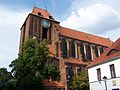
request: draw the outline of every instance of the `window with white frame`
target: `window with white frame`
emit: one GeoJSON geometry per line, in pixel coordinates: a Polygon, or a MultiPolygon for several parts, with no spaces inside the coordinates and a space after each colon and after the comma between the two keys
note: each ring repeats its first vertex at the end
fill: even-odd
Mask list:
{"type": "Polygon", "coordinates": [[[114,64],[111,64],[110,67],[111,78],[115,78],[116,76],[114,64]]]}
{"type": "Polygon", "coordinates": [[[101,79],[101,69],[99,67],[97,70],[97,78],[99,82],[101,79]]]}

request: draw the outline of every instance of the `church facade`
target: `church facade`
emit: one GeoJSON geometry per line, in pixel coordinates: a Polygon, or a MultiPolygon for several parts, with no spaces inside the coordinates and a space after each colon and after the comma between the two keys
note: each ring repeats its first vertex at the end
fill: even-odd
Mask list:
{"type": "Polygon", "coordinates": [[[32,11],[27,17],[21,28],[20,43],[20,51],[22,51],[22,48],[23,44],[29,37],[34,38],[35,38],[40,41],[44,39],[45,39],[48,41],[48,45],[50,53],[51,58],[50,63],[53,63],[59,68],[60,72],[60,82],[64,83],[65,87],[66,90],[68,89],[68,82],[70,82],[73,76],[80,72],[82,70],[86,68],[86,66],[96,59],[98,57],[99,57],[102,52],[112,44],[112,41],[109,39],[86,33],[78,31],[64,27],[60,26],[60,22],[56,21],[52,15],[46,10],[40,8],[34,7],[34,8],[32,11]]]}

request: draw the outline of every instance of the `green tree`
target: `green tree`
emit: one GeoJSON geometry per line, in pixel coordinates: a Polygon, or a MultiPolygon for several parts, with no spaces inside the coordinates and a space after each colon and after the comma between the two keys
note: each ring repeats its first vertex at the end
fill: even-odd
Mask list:
{"type": "Polygon", "coordinates": [[[7,84],[9,80],[13,78],[11,73],[6,70],[8,69],[4,68],[0,68],[0,90],[7,90],[7,84]]]}
{"type": "MultiPolygon", "coordinates": [[[[22,51],[19,55],[18,58],[11,62],[10,67],[12,67],[12,71],[11,71],[13,74],[17,82],[17,87],[16,85],[17,89],[15,90],[38,90],[38,89],[42,90],[43,86],[43,80],[46,79],[45,75],[46,65],[47,67],[46,62],[49,58],[49,50],[47,46],[47,42],[45,41],[41,41],[39,42],[35,39],[28,39],[25,43],[22,49],[22,51]]],[[[49,72],[54,73],[53,69],[49,72]]]]}
{"type": "Polygon", "coordinates": [[[89,90],[89,83],[88,78],[88,74],[87,70],[84,70],[77,75],[73,77],[73,81],[70,83],[72,90],[89,90]]]}
{"type": "Polygon", "coordinates": [[[47,64],[46,63],[44,72],[45,78],[46,79],[50,79],[59,81],[60,79],[60,72],[56,66],[52,64],[47,64]]]}

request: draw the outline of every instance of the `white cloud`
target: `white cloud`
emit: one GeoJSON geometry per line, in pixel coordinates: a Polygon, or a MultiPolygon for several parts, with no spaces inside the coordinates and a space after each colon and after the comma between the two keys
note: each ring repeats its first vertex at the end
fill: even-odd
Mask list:
{"type": "Polygon", "coordinates": [[[20,29],[20,28],[24,21],[26,16],[27,16],[28,12],[29,11],[23,10],[11,10],[8,8],[4,7],[0,7],[0,13],[1,11],[0,16],[0,67],[7,67],[8,69],[8,66],[12,60],[13,60],[17,57],[19,46],[20,29]]]}
{"type": "MultiPolygon", "coordinates": [[[[117,34],[116,38],[112,38],[114,37],[116,37],[109,34],[113,32],[113,29],[115,33],[119,33],[120,29],[119,31],[120,25],[119,26],[120,22],[120,16],[118,12],[119,11],[117,11],[113,8],[108,5],[104,4],[102,4],[96,3],[98,4],[89,5],[85,7],[77,9],[76,10],[78,11],[73,10],[66,20],[62,22],[61,21],[61,25],[67,27],[75,29],[82,31],[87,32],[94,34],[100,35],[104,36],[103,35],[106,37],[110,37],[113,41],[114,40],[120,36],[120,35],[117,34]]],[[[79,3],[78,4],[79,6],[79,3]]]]}
{"type": "Polygon", "coordinates": [[[107,38],[108,37],[112,40],[114,41],[118,39],[120,36],[120,28],[116,28],[118,29],[111,30],[106,32],[107,33],[99,34],[99,36],[102,36],[107,38]]]}

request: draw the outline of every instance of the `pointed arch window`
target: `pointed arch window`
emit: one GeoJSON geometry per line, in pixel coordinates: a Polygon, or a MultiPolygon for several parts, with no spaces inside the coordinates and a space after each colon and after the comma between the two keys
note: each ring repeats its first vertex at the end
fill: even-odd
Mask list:
{"type": "Polygon", "coordinates": [[[48,28],[46,28],[42,27],[42,39],[46,39],[47,41],[47,38],[48,28]]]}
{"type": "Polygon", "coordinates": [[[71,57],[75,58],[75,45],[74,41],[71,41],[71,57]]]}
{"type": "Polygon", "coordinates": [[[84,48],[83,44],[80,44],[80,48],[81,56],[82,61],[85,61],[85,57],[84,48]]]}
{"type": "Polygon", "coordinates": [[[101,46],[100,50],[100,54],[104,53],[103,52],[103,48],[101,46]]]}
{"type": "Polygon", "coordinates": [[[91,55],[91,49],[89,45],[86,45],[86,56],[89,61],[91,61],[92,60],[91,55]]]}
{"type": "Polygon", "coordinates": [[[67,43],[65,39],[62,39],[62,48],[63,56],[64,58],[68,56],[67,49],[67,43]]]}
{"type": "Polygon", "coordinates": [[[98,48],[96,47],[94,47],[95,55],[96,57],[100,56],[98,54],[98,48]]]}
{"type": "Polygon", "coordinates": [[[107,56],[114,53],[118,52],[120,50],[112,49],[111,49],[106,56],[107,56]]]}

